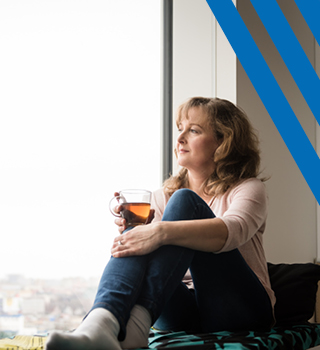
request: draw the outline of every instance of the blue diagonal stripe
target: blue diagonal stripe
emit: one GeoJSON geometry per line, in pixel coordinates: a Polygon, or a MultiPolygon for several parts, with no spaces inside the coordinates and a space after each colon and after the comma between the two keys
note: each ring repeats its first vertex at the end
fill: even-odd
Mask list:
{"type": "Polygon", "coordinates": [[[313,34],[318,44],[320,45],[320,27],[319,23],[320,5],[320,1],[318,0],[295,0],[295,2],[313,34]]]}
{"type": "Polygon", "coordinates": [[[320,161],[314,149],[300,124],[275,79],[244,23],[233,3],[232,0],[207,0],[207,2],[234,50],[239,60],[256,90],[283,139],[313,193],[320,205],[320,188],[318,179],[320,172],[320,161]]]}
{"type": "Polygon", "coordinates": [[[276,1],[274,0],[263,1],[259,0],[250,0],[280,54],[291,74],[318,123],[320,124],[320,105],[319,101],[320,91],[320,81],[315,71],[285,17],[276,1]]]}

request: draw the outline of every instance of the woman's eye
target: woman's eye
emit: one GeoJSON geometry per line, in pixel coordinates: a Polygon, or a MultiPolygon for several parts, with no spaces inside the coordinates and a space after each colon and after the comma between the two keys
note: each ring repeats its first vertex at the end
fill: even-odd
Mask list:
{"type": "Polygon", "coordinates": [[[189,130],[193,133],[198,133],[198,131],[194,129],[189,130]]]}

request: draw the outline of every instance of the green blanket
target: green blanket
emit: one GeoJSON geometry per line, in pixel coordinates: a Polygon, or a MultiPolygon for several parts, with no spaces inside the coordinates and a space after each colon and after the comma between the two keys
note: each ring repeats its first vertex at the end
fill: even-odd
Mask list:
{"type": "Polygon", "coordinates": [[[222,332],[203,334],[188,334],[184,332],[169,333],[167,332],[158,332],[154,331],[150,333],[149,344],[149,348],[156,349],[166,349],[170,348],[181,349],[200,350],[213,349],[236,350],[286,350],[290,349],[301,350],[305,350],[320,344],[320,325],[314,324],[306,324],[304,325],[297,325],[284,328],[277,327],[268,332],[239,332],[235,333],[227,332],[222,332]]]}

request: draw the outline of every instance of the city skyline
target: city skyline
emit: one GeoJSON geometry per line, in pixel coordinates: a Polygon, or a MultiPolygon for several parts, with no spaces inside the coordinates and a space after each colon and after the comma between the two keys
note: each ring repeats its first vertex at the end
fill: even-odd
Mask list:
{"type": "Polygon", "coordinates": [[[69,331],[75,328],[90,309],[92,305],[98,283],[97,279],[74,278],[57,280],[29,279],[17,275],[13,275],[4,280],[0,280],[0,338],[18,334],[30,335],[39,334],[44,334],[55,329],[69,331]]]}

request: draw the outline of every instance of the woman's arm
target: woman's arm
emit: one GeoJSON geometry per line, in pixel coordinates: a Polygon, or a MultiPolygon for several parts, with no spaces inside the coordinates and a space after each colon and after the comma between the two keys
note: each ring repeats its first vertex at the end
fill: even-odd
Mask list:
{"type": "Polygon", "coordinates": [[[215,252],[220,250],[224,245],[228,236],[228,231],[226,226],[222,220],[218,218],[214,218],[210,219],[206,219],[185,221],[165,222],[161,222],[160,227],[160,232],[163,231],[162,236],[162,241],[167,245],[177,245],[197,250],[209,252],[215,252]]]}
{"type": "Polygon", "coordinates": [[[175,245],[202,251],[209,252],[215,252],[220,250],[224,245],[228,236],[228,231],[226,226],[222,220],[218,218],[184,221],[178,221],[170,222],[166,221],[156,222],[148,225],[135,227],[134,229],[130,230],[115,238],[111,253],[115,257],[124,257],[134,255],[144,255],[149,253],[164,245],[175,245]],[[121,241],[121,246],[117,243],[121,241]]]}

